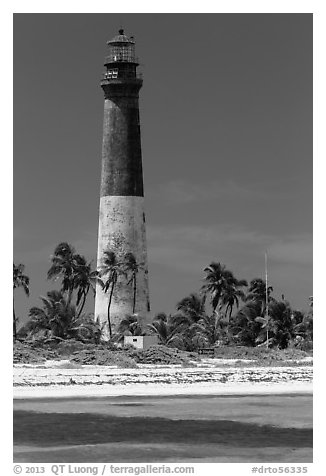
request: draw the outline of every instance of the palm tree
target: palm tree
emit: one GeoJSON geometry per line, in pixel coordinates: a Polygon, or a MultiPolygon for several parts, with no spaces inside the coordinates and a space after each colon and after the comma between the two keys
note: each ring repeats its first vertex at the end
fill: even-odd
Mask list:
{"type": "Polygon", "coordinates": [[[95,297],[96,284],[99,284],[103,289],[104,284],[99,276],[99,272],[96,270],[92,270],[91,263],[87,263],[86,259],[80,255],[75,255],[75,272],[74,287],[78,290],[77,293],[76,305],[78,309],[78,317],[80,316],[83,310],[86,300],[88,294],[91,288],[95,297]]]}
{"type": "Polygon", "coordinates": [[[213,313],[215,312],[218,306],[226,308],[226,314],[229,313],[229,318],[231,315],[235,304],[238,308],[239,300],[244,298],[244,293],[241,289],[242,287],[247,286],[247,281],[242,279],[238,280],[231,271],[226,269],[225,265],[213,262],[203,270],[206,274],[205,278],[205,283],[202,287],[202,292],[205,294],[210,294],[213,313]]]}
{"type": "Polygon", "coordinates": [[[181,313],[181,315],[185,317],[185,321],[191,324],[198,321],[200,319],[205,315],[205,306],[206,296],[204,295],[200,296],[196,293],[192,293],[188,296],[187,296],[177,303],[176,309],[181,313]]]}
{"type": "Polygon", "coordinates": [[[155,335],[157,335],[160,343],[167,346],[182,348],[184,347],[184,336],[180,333],[179,328],[175,326],[174,317],[170,315],[168,316],[163,313],[158,313],[155,317],[152,323],[147,325],[148,329],[155,335]]]}
{"type": "Polygon", "coordinates": [[[195,347],[198,348],[214,345],[220,336],[221,324],[218,313],[215,312],[211,315],[205,315],[190,327],[190,332],[192,336],[192,341],[195,347]]]}
{"type": "Polygon", "coordinates": [[[192,335],[190,331],[192,324],[199,321],[205,314],[205,303],[206,295],[199,296],[197,293],[192,293],[188,296],[187,296],[177,303],[176,308],[178,312],[169,317],[169,326],[171,331],[175,337],[174,341],[179,348],[182,340],[182,348],[192,350],[192,335]]]}
{"type": "Polygon", "coordinates": [[[22,287],[26,295],[29,296],[29,284],[30,280],[28,276],[24,274],[24,271],[25,267],[22,263],[16,266],[13,262],[13,334],[15,341],[17,337],[17,320],[15,312],[14,294],[14,290],[17,288],[22,287]]]}
{"type": "MultiPolygon", "coordinates": [[[[266,281],[260,278],[255,278],[249,282],[249,287],[248,292],[245,298],[246,302],[252,301],[259,302],[261,306],[261,315],[265,314],[266,304],[266,281]]],[[[270,296],[273,291],[273,287],[268,285],[267,290],[268,302],[275,300],[270,296]]]]}
{"type": "Polygon", "coordinates": [[[256,321],[262,324],[260,332],[256,340],[257,343],[262,344],[264,343],[276,345],[280,348],[286,348],[293,334],[293,324],[291,307],[287,301],[273,301],[269,306],[269,314],[268,318],[258,317],[257,316],[256,321]]]}
{"type": "Polygon", "coordinates": [[[87,314],[83,314],[77,317],[76,321],[75,326],[70,329],[70,332],[73,333],[75,338],[84,342],[94,342],[95,344],[99,344],[101,340],[103,329],[98,320],[94,320],[94,316],[91,312],[87,314]]]}
{"type": "Polygon", "coordinates": [[[298,338],[298,337],[303,340],[307,342],[306,343],[310,342],[311,344],[313,341],[313,316],[311,312],[305,313],[300,313],[301,320],[298,319],[294,321],[293,329],[295,337],[298,338]]]}
{"type": "Polygon", "coordinates": [[[271,295],[273,291],[273,286],[268,286],[267,277],[267,254],[265,254],[265,264],[266,280],[259,278],[253,279],[250,283],[248,292],[245,298],[245,302],[252,301],[259,303],[261,308],[260,312],[260,316],[257,316],[257,320],[262,324],[262,328],[266,334],[266,345],[268,348],[270,342],[269,335],[269,330],[273,331],[274,326],[273,322],[268,323],[270,314],[269,309],[269,304],[276,301],[271,295]]]}
{"type": "Polygon", "coordinates": [[[52,336],[63,339],[72,336],[74,327],[76,327],[78,318],[77,319],[76,308],[65,297],[61,291],[54,290],[47,293],[47,297],[40,297],[43,304],[43,308],[33,307],[30,310],[29,315],[31,319],[31,327],[35,333],[41,330],[45,331],[52,336]]]}
{"type": "Polygon", "coordinates": [[[103,278],[103,276],[106,276],[106,282],[104,283],[103,290],[105,293],[110,292],[108,306],[107,311],[109,331],[110,339],[112,336],[112,328],[110,315],[110,311],[114,290],[120,274],[124,273],[121,262],[119,262],[115,253],[110,250],[106,250],[103,254],[102,264],[99,270],[99,277],[103,278]]]}
{"type": "Polygon", "coordinates": [[[52,264],[47,274],[47,278],[56,280],[62,278],[61,292],[67,293],[68,298],[67,300],[69,304],[72,298],[72,294],[75,287],[76,267],[76,256],[75,249],[69,244],[65,242],[62,242],[57,245],[51,258],[52,264]]]}
{"type": "Polygon", "coordinates": [[[145,331],[143,331],[139,317],[136,313],[131,315],[127,315],[121,320],[117,329],[117,336],[115,336],[118,342],[122,341],[123,340],[125,335],[140,336],[145,335],[145,331]]]}
{"type": "Polygon", "coordinates": [[[83,341],[92,341],[96,343],[100,342],[102,331],[98,322],[95,322],[93,316],[89,314],[78,315],[76,311],[76,307],[68,302],[66,298],[62,292],[56,290],[48,292],[46,297],[41,297],[43,307],[31,307],[29,315],[31,319],[27,322],[26,329],[27,334],[36,334],[42,332],[52,337],[61,339],[74,338],[83,341]]]}
{"type": "Polygon", "coordinates": [[[132,284],[133,288],[133,297],[132,314],[135,314],[136,303],[137,281],[137,275],[142,266],[141,264],[137,263],[136,259],[133,253],[130,252],[125,254],[123,264],[123,268],[127,275],[130,274],[130,278],[127,284],[132,284]]]}
{"type": "Polygon", "coordinates": [[[83,310],[89,290],[92,288],[95,296],[95,286],[98,282],[103,288],[103,283],[100,278],[98,271],[93,271],[90,263],[87,262],[84,256],[76,253],[74,248],[69,244],[65,242],[61,242],[55,249],[51,260],[52,264],[48,272],[48,279],[56,280],[62,278],[61,291],[67,294],[67,301],[70,305],[72,299],[73,291],[77,289],[76,306],[78,309],[78,316],[80,316],[83,310]]]}
{"type": "Polygon", "coordinates": [[[312,348],[313,338],[313,299],[312,295],[309,299],[309,308],[308,312],[294,310],[291,315],[293,330],[293,336],[295,339],[297,345],[299,344],[302,350],[307,350],[312,348]]]}
{"type": "Polygon", "coordinates": [[[311,341],[312,343],[313,339],[313,296],[309,296],[309,305],[310,309],[309,310],[305,315],[303,321],[303,323],[305,327],[305,338],[311,341]]]}
{"type": "Polygon", "coordinates": [[[255,321],[261,324],[260,331],[255,341],[259,346],[265,344],[267,348],[268,348],[275,343],[275,338],[273,337],[277,331],[276,323],[271,316],[270,312],[268,315],[263,317],[261,316],[256,317],[255,321]]]}
{"type": "Polygon", "coordinates": [[[239,307],[239,301],[245,299],[245,293],[241,288],[248,285],[247,281],[243,279],[240,280],[236,279],[231,271],[225,270],[224,275],[225,279],[225,283],[224,288],[222,292],[221,299],[221,305],[225,307],[225,313],[230,319],[234,306],[239,307]]]}
{"type": "Polygon", "coordinates": [[[260,302],[252,300],[247,302],[237,313],[231,320],[231,328],[233,335],[233,337],[238,344],[249,346],[255,346],[257,338],[261,330],[261,325],[256,319],[261,316],[261,306],[260,302]]]}
{"type": "Polygon", "coordinates": [[[212,262],[212,263],[203,270],[206,274],[205,279],[204,277],[205,283],[201,289],[205,295],[210,294],[213,312],[215,311],[220,301],[221,296],[224,290],[225,284],[225,279],[224,275],[226,267],[220,263],[212,262]]]}

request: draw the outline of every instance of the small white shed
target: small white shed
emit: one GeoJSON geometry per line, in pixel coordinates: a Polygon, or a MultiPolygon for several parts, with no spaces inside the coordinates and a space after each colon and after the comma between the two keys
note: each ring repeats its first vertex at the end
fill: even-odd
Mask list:
{"type": "Polygon", "coordinates": [[[153,335],[149,336],[124,336],[124,345],[133,345],[134,347],[138,349],[145,350],[150,347],[158,344],[158,340],[157,336],[153,335]]]}

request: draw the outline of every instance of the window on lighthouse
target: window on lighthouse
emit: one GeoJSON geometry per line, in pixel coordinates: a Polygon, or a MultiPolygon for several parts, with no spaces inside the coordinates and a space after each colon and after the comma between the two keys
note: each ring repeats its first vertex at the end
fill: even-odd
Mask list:
{"type": "Polygon", "coordinates": [[[118,70],[108,70],[106,74],[106,78],[109,79],[113,78],[113,79],[118,77],[118,70]]]}

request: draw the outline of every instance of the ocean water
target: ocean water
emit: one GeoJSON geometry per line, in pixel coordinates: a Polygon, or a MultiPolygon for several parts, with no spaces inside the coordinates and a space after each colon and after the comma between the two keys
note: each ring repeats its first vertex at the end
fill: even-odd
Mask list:
{"type": "Polygon", "coordinates": [[[120,397],[37,399],[18,399],[14,401],[14,462],[49,462],[53,463],[86,462],[270,462],[307,463],[312,462],[312,395],[283,395],[140,397],[120,397]]]}

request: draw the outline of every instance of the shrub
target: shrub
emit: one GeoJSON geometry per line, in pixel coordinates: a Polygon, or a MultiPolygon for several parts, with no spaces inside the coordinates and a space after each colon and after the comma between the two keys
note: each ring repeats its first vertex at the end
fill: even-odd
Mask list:
{"type": "Polygon", "coordinates": [[[84,365],[108,365],[106,366],[116,365],[122,368],[136,368],[137,366],[135,361],[131,358],[124,354],[120,352],[111,351],[103,348],[95,348],[91,349],[83,349],[83,350],[74,352],[74,353],[70,360],[77,363],[84,365]]]}
{"type": "Polygon", "coordinates": [[[176,348],[172,348],[161,345],[156,345],[158,346],[153,346],[145,350],[129,349],[127,351],[127,355],[134,359],[137,363],[148,364],[165,364],[170,365],[177,364],[181,364],[185,362],[189,362],[190,358],[198,358],[197,354],[190,353],[180,350],[176,348]]]}
{"type": "Polygon", "coordinates": [[[36,347],[27,343],[22,343],[17,341],[14,345],[13,352],[13,363],[24,363],[28,364],[37,363],[41,363],[47,360],[54,360],[59,358],[58,354],[53,350],[47,349],[43,349],[39,347],[36,347]]]}

